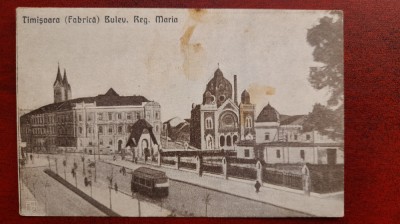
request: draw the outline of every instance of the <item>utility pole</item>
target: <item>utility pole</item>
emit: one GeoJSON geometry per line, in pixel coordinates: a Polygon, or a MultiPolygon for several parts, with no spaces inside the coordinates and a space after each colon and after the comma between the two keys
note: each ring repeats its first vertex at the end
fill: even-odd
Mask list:
{"type": "Polygon", "coordinates": [[[48,209],[47,194],[47,188],[51,186],[46,180],[45,187],[45,211],[46,215],[50,215],[48,213],[48,209]]]}
{"type": "Polygon", "coordinates": [[[99,125],[98,128],[98,160],[100,160],[100,146],[99,148],[100,144],[100,140],[99,135],[100,135],[99,130],[99,125]]]}
{"type": "Polygon", "coordinates": [[[111,173],[108,177],[107,175],[107,178],[109,182],[109,197],[110,195],[109,200],[110,208],[112,211],[112,198],[111,193],[113,192],[111,192],[113,180],[113,167],[111,167],[112,169],[111,168],[111,173]]]}
{"type": "Polygon", "coordinates": [[[54,158],[55,162],[56,172],[58,176],[58,162],[57,164],[58,159],[56,157],[54,158]]]}
{"type": "Polygon", "coordinates": [[[208,206],[211,200],[210,194],[208,193],[206,193],[205,198],[203,200],[205,203],[205,215],[207,218],[208,214],[208,206]]]}

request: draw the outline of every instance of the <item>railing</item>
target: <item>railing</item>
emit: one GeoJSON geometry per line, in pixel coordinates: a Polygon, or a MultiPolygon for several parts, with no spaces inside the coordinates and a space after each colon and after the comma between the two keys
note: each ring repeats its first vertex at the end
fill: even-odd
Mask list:
{"type": "Polygon", "coordinates": [[[174,160],[162,159],[161,160],[161,164],[171,165],[175,165],[176,162],[174,160]]]}
{"type": "Polygon", "coordinates": [[[184,162],[180,162],[179,165],[180,167],[194,170],[196,169],[196,164],[194,163],[184,162]]]}
{"type": "Polygon", "coordinates": [[[257,170],[253,168],[242,167],[236,166],[228,166],[227,173],[228,176],[231,177],[235,177],[243,179],[257,180],[257,170]]]}
{"type": "Polygon", "coordinates": [[[217,166],[209,164],[203,164],[203,166],[202,167],[204,172],[206,172],[216,174],[221,174],[223,173],[222,166],[217,166]]]}
{"type": "Polygon", "coordinates": [[[302,183],[302,175],[279,171],[273,170],[264,170],[262,179],[264,180],[262,181],[271,184],[283,186],[295,189],[301,189],[303,188],[302,183]]]}
{"type": "Polygon", "coordinates": [[[187,151],[162,151],[161,154],[162,157],[172,157],[176,156],[185,157],[206,156],[236,156],[236,152],[232,150],[227,150],[223,151],[219,150],[206,150],[202,151],[198,150],[198,151],[189,150],[187,151]]]}

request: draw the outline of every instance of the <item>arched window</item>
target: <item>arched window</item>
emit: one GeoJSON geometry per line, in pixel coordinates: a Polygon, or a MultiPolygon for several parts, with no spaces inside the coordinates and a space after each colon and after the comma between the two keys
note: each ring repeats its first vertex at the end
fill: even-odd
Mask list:
{"type": "Polygon", "coordinates": [[[212,129],[213,127],[213,122],[211,117],[207,117],[205,121],[206,130],[207,129],[212,129]]]}
{"type": "Polygon", "coordinates": [[[226,142],[227,146],[231,146],[232,144],[231,140],[231,136],[228,135],[226,138],[226,142]]]}
{"type": "Polygon", "coordinates": [[[99,134],[102,134],[103,132],[103,127],[101,126],[99,126],[99,131],[98,129],[99,134]]]}
{"type": "Polygon", "coordinates": [[[224,136],[220,136],[220,145],[222,148],[225,144],[225,137],[224,136]]]}
{"type": "Polygon", "coordinates": [[[252,126],[252,119],[249,115],[247,118],[246,116],[245,127],[247,128],[251,128],[252,126]]]}
{"type": "Polygon", "coordinates": [[[238,138],[237,135],[234,135],[233,138],[233,144],[235,144],[236,143],[238,138]]]}

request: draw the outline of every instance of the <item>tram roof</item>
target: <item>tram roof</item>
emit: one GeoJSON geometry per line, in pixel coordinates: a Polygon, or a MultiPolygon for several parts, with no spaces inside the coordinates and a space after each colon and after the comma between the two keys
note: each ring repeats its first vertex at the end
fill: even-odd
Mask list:
{"type": "Polygon", "coordinates": [[[134,170],[132,174],[137,175],[135,176],[140,176],[150,178],[165,178],[166,176],[165,172],[145,167],[141,167],[134,170]]]}

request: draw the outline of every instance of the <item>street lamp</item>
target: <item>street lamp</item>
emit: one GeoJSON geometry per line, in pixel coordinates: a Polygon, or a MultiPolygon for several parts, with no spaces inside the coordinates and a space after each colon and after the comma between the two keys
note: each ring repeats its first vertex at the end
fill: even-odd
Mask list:
{"type": "Polygon", "coordinates": [[[57,164],[58,158],[56,157],[54,158],[56,170],[57,176],[58,174],[58,162],[57,164]]]}
{"type": "Polygon", "coordinates": [[[100,160],[100,139],[99,134],[100,136],[99,128],[101,126],[97,126],[99,127],[97,129],[98,129],[97,134],[98,132],[98,145],[97,143],[98,147],[98,160],[100,160]]]}
{"type": "Polygon", "coordinates": [[[48,154],[47,157],[49,169],[51,169],[50,164],[50,156],[48,154]]]}
{"type": "Polygon", "coordinates": [[[67,164],[66,159],[65,157],[63,161],[64,171],[64,178],[66,181],[66,166],[67,164]]]}
{"type": "Polygon", "coordinates": [[[205,215],[207,218],[208,206],[210,204],[211,198],[209,193],[206,193],[205,197],[204,197],[203,201],[205,204],[205,215]]]}
{"type": "Polygon", "coordinates": [[[83,170],[83,174],[84,176],[86,172],[85,169],[85,165],[84,161],[85,163],[85,159],[84,155],[82,155],[81,160],[82,160],[83,170]]]}
{"type": "Polygon", "coordinates": [[[47,188],[51,186],[46,180],[45,186],[44,184],[45,188],[45,211],[48,216],[48,209],[47,194],[47,188]]]}
{"type": "Polygon", "coordinates": [[[109,194],[110,198],[109,196],[110,209],[112,209],[112,203],[111,192],[113,180],[113,166],[111,172],[111,173],[108,177],[107,175],[107,179],[109,182],[109,194]]]}

